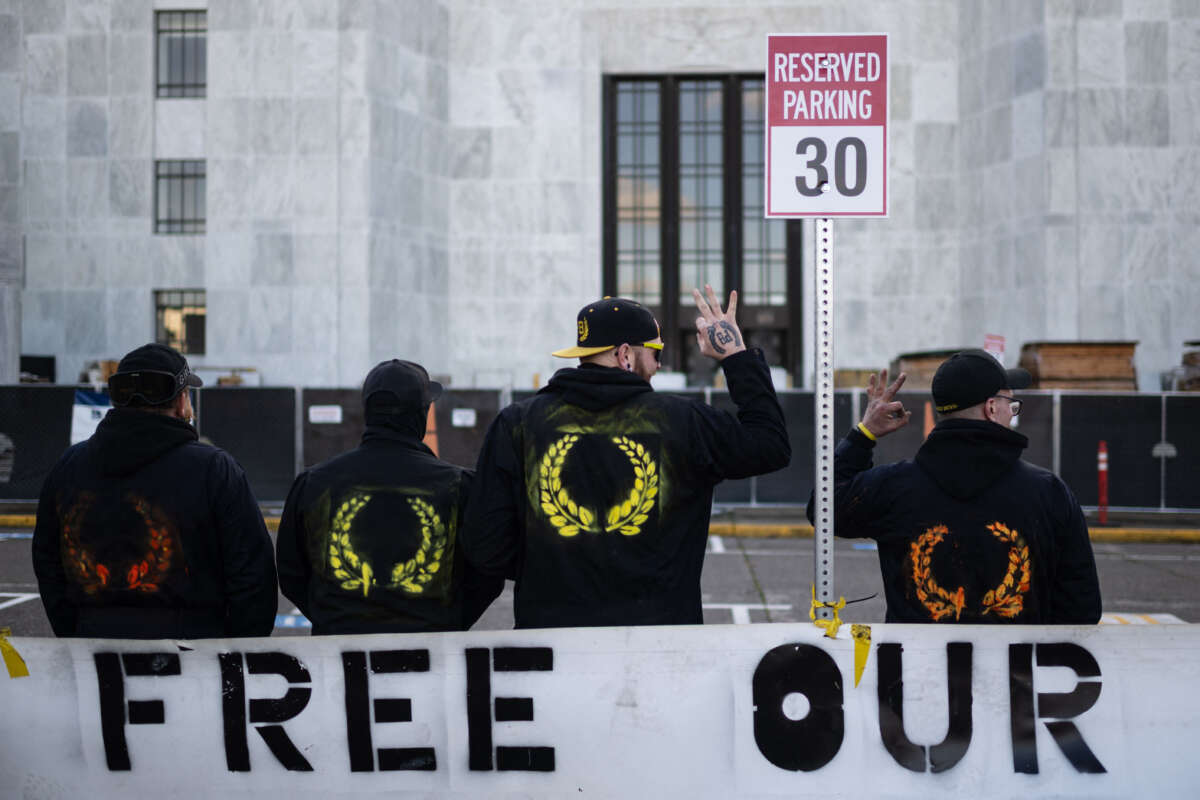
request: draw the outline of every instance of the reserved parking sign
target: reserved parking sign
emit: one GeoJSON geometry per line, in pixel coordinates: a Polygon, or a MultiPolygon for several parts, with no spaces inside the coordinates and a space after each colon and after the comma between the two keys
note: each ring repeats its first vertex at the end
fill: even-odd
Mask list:
{"type": "Polygon", "coordinates": [[[888,35],[884,34],[772,34],[768,36],[766,115],[766,217],[887,216],[888,35]]]}

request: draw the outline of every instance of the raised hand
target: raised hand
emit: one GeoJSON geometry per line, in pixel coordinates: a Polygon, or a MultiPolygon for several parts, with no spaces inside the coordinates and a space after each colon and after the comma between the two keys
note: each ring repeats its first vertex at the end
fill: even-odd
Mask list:
{"type": "Polygon", "coordinates": [[[699,290],[694,288],[692,292],[700,316],[696,319],[697,341],[701,353],[719,362],[728,356],[746,349],[744,341],[736,322],[737,292],[731,291],[727,310],[723,312],[711,285],[705,284],[706,297],[702,296],[699,290]]]}
{"type": "Polygon", "coordinates": [[[894,399],[907,377],[903,371],[890,386],[887,382],[888,374],[886,369],[881,369],[878,373],[870,376],[867,388],[868,400],[861,423],[876,437],[885,436],[907,425],[911,417],[911,411],[904,409],[903,404],[894,399]]]}

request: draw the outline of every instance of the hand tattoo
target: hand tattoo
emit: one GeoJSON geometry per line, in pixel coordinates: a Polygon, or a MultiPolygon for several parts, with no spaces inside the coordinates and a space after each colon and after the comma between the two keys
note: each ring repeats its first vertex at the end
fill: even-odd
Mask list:
{"type": "Polygon", "coordinates": [[[717,353],[722,354],[726,353],[726,349],[721,345],[728,345],[731,343],[736,347],[740,347],[742,343],[738,335],[736,330],[729,322],[722,320],[708,327],[708,335],[710,343],[713,348],[717,353]]]}

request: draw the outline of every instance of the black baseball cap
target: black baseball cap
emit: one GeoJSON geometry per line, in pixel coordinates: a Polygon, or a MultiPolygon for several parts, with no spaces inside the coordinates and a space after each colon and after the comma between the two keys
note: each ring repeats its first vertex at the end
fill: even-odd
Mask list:
{"type": "Polygon", "coordinates": [[[577,316],[577,343],[574,347],[553,351],[552,356],[564,358],[574,358],[594,355],[626,343],[643,346],[652,346],[661,350],[661,344],[657,341],[662,337],[659,325],[650,310],[633,300],[607,297],[581,309],[577,316]]]}
{"type": "Polygon", "coordinates": [[[115,406],[127,406],[139,399],[146,405],[158,405],[169,402],[187,387],[199,387],[203,385],[202,380],[191,371],[185,357],[169,346],[157,343],[149,343],[138,348],[125,355],[120,361],[116,372],[108,380],[110,398],[115,406]]]}
{"type": "Polygon", "coordinates": [[[443,393],[443,387],[439,382],[431,380],[424,367],[414,362],[392,359],[378,364],[367,375],[362,388],[362,397],[364,408],[370,404],[371,410],[383,413],[400,413],[425,409],[443,393]]]}
{"type": "Polygon", "coordinates": [[[989,353],[981,349],[969,349],[955,354],[941,364],[934,375],[931,388],[936,410],[940,413],[954,412],[977,405],[994,396],[1001,389],[1024,389],[1032,384],[1032,375],[1023,368],[1006,369],[989,353]]]}

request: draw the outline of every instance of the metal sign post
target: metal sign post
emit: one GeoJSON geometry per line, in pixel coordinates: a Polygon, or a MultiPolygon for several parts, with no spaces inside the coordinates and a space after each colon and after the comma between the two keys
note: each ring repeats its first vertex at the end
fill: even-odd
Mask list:
{"type": "MultiPolygon", "coordinates": [[[[833,260],[832,220],[826,217],[816,220],[815,271],[816,326],[815,400],[814,581],[816,599],[826,603],[833,602],[833,458],[834,436],[833,379],[833,260]]],[[[818,616],[824,619],[830,617],[829,609],[818,608],[818,616]]]]}
{"type": "MultiPolygon", "coordinates": [[[[833,602],[834,471],[833,324],[833,253],[832,216],[887,216],[888,39],[887,34],[772,34],[767,37],[767,76],[765,118],[765,216],[770,217],[816,217],[815,264],[815,455],[814,518],[815,532],[814,591],[816,600],[828,605],[833,602]]],[[[821,619],[832,616],[828,608],[818,607],[821,619]]]]}

